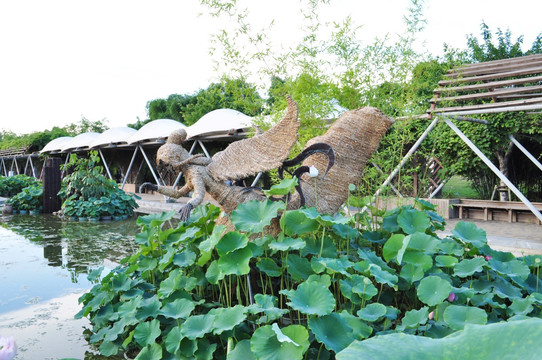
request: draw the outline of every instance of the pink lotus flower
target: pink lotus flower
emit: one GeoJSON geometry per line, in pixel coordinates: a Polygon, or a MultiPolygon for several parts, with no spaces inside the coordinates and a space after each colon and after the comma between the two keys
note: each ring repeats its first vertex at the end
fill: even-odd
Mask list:
{"type": "Polygon", "coordinates": [[[488,254],[485,258],[486,261],[489,261],[492,257],[489,255],[488,254]]]}
{"type": "Polygon", "coordinates": [[[435,312],[431,311],[428,316],[428,319],[431,320],[434,318],[434,313],[435,312]]]}
{"type": "Polygon", "coordinates": [[[453,293],[450,293],[448,297],[448,301],[452,302],[458,297],[454,294],[456,293],[451,292],[453,293]]]}
{"type": "Polygon", "coordinates": [[[17,347],[15,342],[12,336],[6,338],[1,336],[0,337],[0,360],[13,360],[17,353],[17,347]]]}

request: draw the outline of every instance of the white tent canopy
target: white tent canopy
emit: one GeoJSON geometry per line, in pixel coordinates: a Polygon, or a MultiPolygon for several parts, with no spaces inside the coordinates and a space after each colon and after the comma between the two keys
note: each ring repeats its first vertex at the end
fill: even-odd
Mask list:
{"type": "Polygon", "coordinates": [[[65,137],[61,137],[54,139],[47,144],[43,149],[41,149],[40,153],[46,153],[57,152],[61,151],[62,147],[72,140],[74,138],[72,137],[67,136],[65,137]]]}
{"type": "Polygon", "coordinates": [[[188,139],[199,139],[211,136],[224,135],[232,134],[240,130],[245,130],[252,126],[252,118],[236,110],[230,109],[218,109],[210,112],[205,115],[187,129],[188,139]]]}
{"type": "Polygon", "coordinates": [[[130,137],[137,133],[137,130],[127,127],[115,127],[117,128],[112,128],[105,131],[91,143],[89,145],[90,148],[103,147],[110,147],[116,145],[127,145],[130,137]]]}
{"type": "Polygon", "coordinates": [[[61,151],[66,152],[74,150],[87,150],[92,141],[93,141],[100,136],[100,133],[92,132],[88,132],[76,136],[69,141],[64,144],[60,149],[61,151]]]}
{"type": "Polygon", "coordinates": [[[185,125],[177,121],[169,119],[159,119],[150,122],[146,124],[142,127],[134,134],[127,139],[128,144],[133,144],[147,142],[152,142],[158,140],[164,140],[175,130],[182,128],[186,129],[185,125]]]}

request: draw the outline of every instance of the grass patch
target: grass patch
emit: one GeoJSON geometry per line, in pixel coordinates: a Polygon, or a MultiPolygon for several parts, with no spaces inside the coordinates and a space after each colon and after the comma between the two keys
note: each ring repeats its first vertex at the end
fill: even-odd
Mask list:
{"type": "Polygon", "coordinates": [[[480,197],[476,190],[472,186],[469,180],[459,176],[452,176],[448,182],[443,186],[442,193],[442,198],[480,198],[480,197]]]}

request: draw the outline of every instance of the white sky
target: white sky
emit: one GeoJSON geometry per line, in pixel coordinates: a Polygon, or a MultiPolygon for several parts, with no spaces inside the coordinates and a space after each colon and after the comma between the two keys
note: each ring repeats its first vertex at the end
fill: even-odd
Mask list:
{"type": "MultiPolygon", "coordinates": [[[[122,126],[146,118],[145,106],[148,100],[164,98],[173,93],[192,94],[216,80],[219,75],[213,72],[213,64],[208,52],[210,35],[223,25],[206,15],[206,8],[200,5],[198,0],[89,0],[6,0],[0,2],[0,129],[8,129],[19,134],[43,130],[78,122],[82,116],[94,121],[106,118],[110,127],[122,126]]],[[[540,15],[542,11],[542,0],[453,0],[425,0],[424,15],[428,22],[420,39],[426,42],[425,49],[435,55],[440,54],[444,42],[456,48],[466,48],[466,34],[480,35],[480,22],[485,21],[492,31],[510,28],[514,40],[520,35],[525,35],[524,44],[527,49],[542,30],[540,15]]],[[[322,18],[340,20],[350,13],[358,25],[363,25],[360,41],[366,44],[378,37],[399,32],[405,27],[402,20],[409,5],[409,0],[332,0],[332,6],[322,14],[322,18]]],[[[293,4],[298,4],[295,0],[241,0],[249,7],[255,27],[275,19],[276,23],[272,35],[273,40],[279,47],[298,33],[301,19],[293,4]]]]}

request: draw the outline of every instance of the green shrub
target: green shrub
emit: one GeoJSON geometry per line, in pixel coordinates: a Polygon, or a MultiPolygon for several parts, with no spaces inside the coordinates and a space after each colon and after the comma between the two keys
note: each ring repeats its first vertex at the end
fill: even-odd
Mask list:
{"type": "Polygon", "coordinates": [[[10,177],[0,176],[0,196],[9,197],[17,194],[30,185],[34,185],[38,183],[38,182],[35,178],[20,174],[22,175],[8,176],[10,177]]]}
{"type": "Polygon", "coordinates": [[[537,291],[541,283],[538,275],[542,257],[530,255],[518,260],[512,254],[493,250],[487,244],[485,232],[471,223],[459,222],[450,236],[440,238],[435,232],[443,228],[444,220],[434,212],[432,205],[421,200],[416,202],[417,208],[406,206],[372,216],[358,214],[354,217],[321,215],[313,208],[285,211],[284,203],[268,201],[241,203],[230,218],[237,231],[226,231],[226,226],[215,224],[220,210],[209,204],[196,209],[189,221],[175,228],[163,229],[163,224],[174,216],[173,212],[139,217],[138,222],[142,229],[135,239],[141,249],[100,280],[101,268],[91,273],[89,279],[98,283],[79,299],[83,306],[77,317],[88,316],[93,326],[91,339],[107,357],[122,351],[139,358],[256,359],[322,359],[333,358],[352,343],[379,335],[397,332],[434,338],[440,338],[463,329],[466,325],[494,323],[540,316],[542,294],[537,291]],[[280,232],[274,237],[267,234],[263,228],[279,216],[280,232]],[[362,223],[370,224],[364,229],[359,228],[362,223]]]}
{"type": "Polygon", "coordinates": [[[26,187],[21,191],[6,201],[9,204],[11,204],[14,210],[41,210],[43,203],[43,187],[41,183],[39,183],[26,187]]]}

